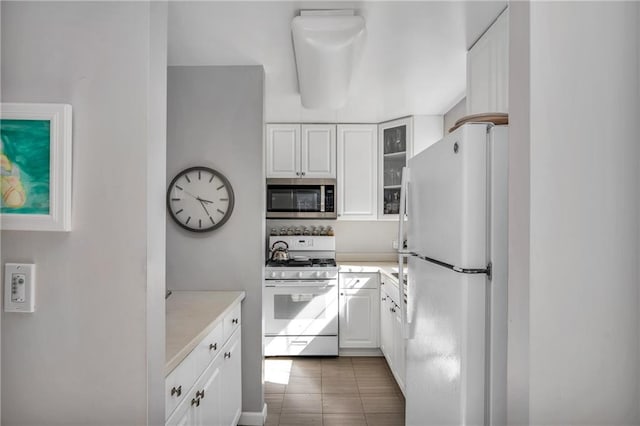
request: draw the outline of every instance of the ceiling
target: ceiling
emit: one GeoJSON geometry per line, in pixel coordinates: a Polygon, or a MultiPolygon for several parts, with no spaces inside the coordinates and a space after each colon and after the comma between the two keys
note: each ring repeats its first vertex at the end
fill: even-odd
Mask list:
{"type": "Polygon", "coordinates": [[[250,2],[240,1],[201,1],[197,2],[169,2],[169,65],[263,65],[265,70],[265,121],[346,122],[377,122],[412,114],[444,114],[464,96],[466,81],[466,51],[486,29],[506,6],[506,1],[437,2],[419,1],[408,2],[286,1],[275,2],[267,1],[250,2]],[[354,72],[347,105],[339,110],[309,110],[301,107],[290,28],[291,20],[302,9],[353,9],[366,20],[367,38],[361,60],[354,72]]]}

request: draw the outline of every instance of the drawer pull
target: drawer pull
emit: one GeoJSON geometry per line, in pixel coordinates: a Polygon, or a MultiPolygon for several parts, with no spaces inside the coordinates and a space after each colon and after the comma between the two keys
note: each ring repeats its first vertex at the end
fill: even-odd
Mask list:
{"type": "Polygon", "coordinates": [[[200,398],[193,398],[191,402],[191,405],[194,406],[199,407],[200,403],[200,398]]]}
{"type": "Polygon", "coordinates": [[[225,352],[224,354],[224,358],[226,359],[230,359],[231,357],[231,352],[225,352]]]}
{"type": "Polygon", "coordinates": [[[200,399],[204,399],[205,395],[205,393],[204,389],[200,391],[197,391],[196,393],[196,397],[200,399]]]}
{"type": "Polygon", "coordinates": [[[234,324],[238,324],[239,321],[238,318],[234,318],[233,320],[232,318],[232,323],[234,324]]]}
{"type": "Polygon", "coordinates": [[[217,350],[217,343],[214,343],[212,344],[209,345],[209,350],[217,350]]]}
{"type": "Polygon", "coordinates": [[[290,345],[307,345],[309,342],[305,340],[295,340],[290,342],[290,345]]]}
{"type": "Polygon", "coordinates": [[[173,387],[171,390],[171,396],[181,396],[182,391],[182,387],[181,385],[176,388],[177,387],[173,387]]]}

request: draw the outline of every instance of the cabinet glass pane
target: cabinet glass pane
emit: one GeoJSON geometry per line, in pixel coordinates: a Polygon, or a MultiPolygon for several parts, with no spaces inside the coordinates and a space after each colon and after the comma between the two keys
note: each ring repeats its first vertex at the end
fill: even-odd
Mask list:
{"type": "Polygon", "coordinates": [[[400,198],[400,188],[384,188],[384,201],[383,210],[384,214],[399,214],[400,198]]]}
{"type": "Polygon", "coordinates": [[[396,186],[401,184],[402,169],[406,163],[406,153],[403,152],[399,155],[395,155],[392,157],[384,157],[384,181],[383,185],[386,187],[391,186],[396,186]]]}
{"type": "Polygon", "coordinates": [[[384,154],[387,154],[406,151],[406,147],[407,129],[406,124],[401,126],[386,129],[385,128],[383,132],[384,154]]]}

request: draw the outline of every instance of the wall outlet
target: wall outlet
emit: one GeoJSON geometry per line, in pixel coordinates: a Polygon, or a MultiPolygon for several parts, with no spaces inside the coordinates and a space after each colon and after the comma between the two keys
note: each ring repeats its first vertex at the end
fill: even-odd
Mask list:
{"type": "Polygon", "coordinates": [[[398,249],[398,242],[397,240],[393,240],[392,243],[392,248],[394,249],[398,249]]]}
{"type": "Polygon", "coordinates": [[[35,264],[23,264],[7,263],[5,266],[5,281],[4,308],[5,312],[35,312],[35,264]]]}

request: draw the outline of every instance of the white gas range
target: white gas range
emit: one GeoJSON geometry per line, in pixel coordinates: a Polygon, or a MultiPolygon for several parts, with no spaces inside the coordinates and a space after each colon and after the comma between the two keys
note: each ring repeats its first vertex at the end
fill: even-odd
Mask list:
{"type": "Polygon", "coordinates": [[[273,236],[268,239],[270,248],[279,241],[278,246],[288,246],[290,259],[286,261],[268,261],[265,270],[264,307],[265,327],[265,356],[338,356],[338,268],[335,261],[335,236],[273,236]]]}

